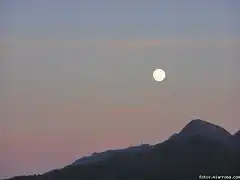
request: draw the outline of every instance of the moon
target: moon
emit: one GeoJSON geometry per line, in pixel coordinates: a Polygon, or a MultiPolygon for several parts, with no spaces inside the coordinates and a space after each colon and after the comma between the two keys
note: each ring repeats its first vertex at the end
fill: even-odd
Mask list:
{"type": "Polygon", "coordinates": [[[155,71],[154,69],[153,76],[154,80],[159,82],[164,80],[166,78],[166,74],[164,70],[160,69],[156,69],[155,71]]]}

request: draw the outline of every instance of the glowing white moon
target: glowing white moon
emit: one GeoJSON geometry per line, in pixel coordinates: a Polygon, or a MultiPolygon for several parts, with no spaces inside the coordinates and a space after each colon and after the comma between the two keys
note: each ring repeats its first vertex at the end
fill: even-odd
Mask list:
{"type": "Polygon", "coordinates": [[[156,69],[153,73],[153,77],[155,81],[162,81],[166,78],[166,74],[164,70],[160,69],[156,69]]]}

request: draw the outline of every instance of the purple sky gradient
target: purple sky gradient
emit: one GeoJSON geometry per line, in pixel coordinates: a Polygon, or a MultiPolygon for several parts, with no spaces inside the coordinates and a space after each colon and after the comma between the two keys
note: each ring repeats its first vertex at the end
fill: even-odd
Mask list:
{"type": "Polygon", "coordinates": [[[81,1],[31,0],[2,0],[0,6],[4,7],[0,12],[0,57],[1,61],[0,82],[0,178],[32,173],[39,173],[64,166],[82,156],[109,149],[122,148],[142,142],[152,144],[163,141],[174,133],[181,130],[192,118],[196,116],[222,126],[233,134],[240,126],[240,94],[239,54],[240,41],[239,24],[238,20],[240,4],[233,0],[193,1],[189,0],[155,1],[119,1],[101,0],[81,1]],[[166,82],[160,83],[155,82],[152,77],[152,71],[156,68],[163,68],[167,74],[166,82]]]}

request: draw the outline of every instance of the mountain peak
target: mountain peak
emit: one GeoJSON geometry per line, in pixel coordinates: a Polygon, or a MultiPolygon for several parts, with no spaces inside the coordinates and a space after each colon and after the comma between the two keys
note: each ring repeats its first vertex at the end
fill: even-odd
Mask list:
{"type": "Polygon", "coordinates": [[[203,137],[210,139],[219,141],[224,142],[228,142],[230,137],[232,136],[228,131],[221,127],[217,125],[215,125],[209,122],[200,119],[197,119],[190,121],[182,130],[179,134],[181,137],[188,137],[197,135],[203,137]]]}
{"type": "Polygon", "coordinates": [[[229,132],[220,126],[216,125],[206,121],[200,119],[196,119],[191,121],[182,129],[181,133],[182,132],[187,132],[198,131],[211,130],[214,134],[214,132],[218,132],[221,131],[221,132],[226,134],[231,135],[229,132]]]}

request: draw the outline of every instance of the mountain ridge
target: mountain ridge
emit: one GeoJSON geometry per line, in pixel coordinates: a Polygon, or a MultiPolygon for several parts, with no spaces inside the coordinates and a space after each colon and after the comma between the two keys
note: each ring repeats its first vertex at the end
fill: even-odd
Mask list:
{"type": "MultiPolygon", "coordinates": [[[[173,134],[169,139],[179,140],[180,141],[188,139],[191,136],[201,136],[207,138],[211,138],[211,139],[219,141],[226,144],[232,144],[231,140],[230,139],[233,135],[229,132],[220,126],[211,123],[200,119],[195,119],[193,120],[192,120],[178,133],[173,134]]],[[[83,157],[77,160],[73,163],[70,165],[76,165],[83,164],[87,163],[87,158],[89,163],[98,161],[99,160],[105,156],[106,159],[115,153],[116,153],[120,151],[126,151],[130,149],[139,148],[143,147],[142,146],[150,148],[152,146],[148,144],[143,145],[130,147],[128,147],[124,149],[119,149],[104,151],[105,152],[94,153],[90,156],[83,157]],[[92,161],[91,157],[97,159],[93,160],[92,161]],[[94,154],[98,156],[93,157],[94,154]]]]}
{"type": "Polygon", "coordinates": [[[94,153],[89,157],[81,158],[61,169],[51,171],[41,175],[19,177],[15,177],[10,180],[69,180],[67,179],[76,180],[80,179],[85,180],[93,179],[106,180],[114,179],[117,180],[155,180],[164,179],[168,180],[183,179],[189,180],[196,179],[200,174],[215,175],[236,175],[240,172],[239,149],[236,148],[235,144],[239,136],[239,132],[233,135],[221,127],[199,119],[196,119],[187,124],[180,132],[174,134],[164,142],[153,145],[143,145],[131,147],[125,149],[111,150],[99,153],[94,153]]]}

